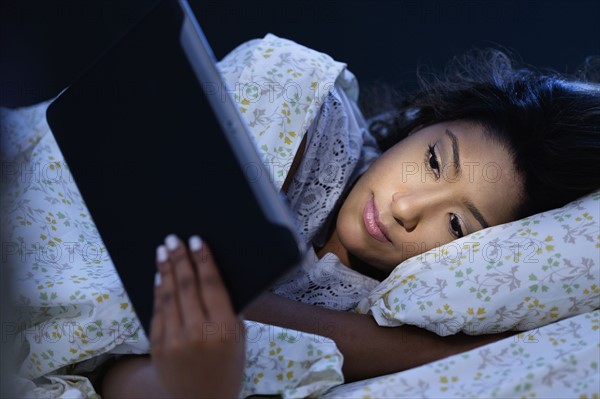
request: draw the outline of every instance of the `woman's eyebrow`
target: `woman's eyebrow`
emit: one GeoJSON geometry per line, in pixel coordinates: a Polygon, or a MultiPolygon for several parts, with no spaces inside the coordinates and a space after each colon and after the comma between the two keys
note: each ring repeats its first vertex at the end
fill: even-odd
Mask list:
{"type": "Polygon", "coordinates": [[[483,228],[485,228],[489,227],[489,224],[475,205],[470,201],[466,199],[462,199],[464,204],[471,213],[476,220],[480,223],[483,228]]]}
{"type": "Polygon", "coordinates": [[[456,136],[453,132],[446,128],[445,132],[446,134],[450,139],[452,143],[453,161],[453,166],[455,170],[455,176],[459,176],[461,172],[460,157],[459,149],[458,144],[458,140],[456,136]]]}
{"type": "MultiPolygon", "coordinates": [[[[458,139],[454,133],[450,130],[446,128],[445,133],[450,139],[452,144],[453,162],[453,167],[454,167],[456,176],[459,176],[461,172],[460,159],[460,154],[459,150],[458,139]]],[[[475,205],[470,201],[466,199],[463,199],[463,203],[473,216],[481,225],[484,229],[485,228],[489,227],[489,224],[475,205]]]]}

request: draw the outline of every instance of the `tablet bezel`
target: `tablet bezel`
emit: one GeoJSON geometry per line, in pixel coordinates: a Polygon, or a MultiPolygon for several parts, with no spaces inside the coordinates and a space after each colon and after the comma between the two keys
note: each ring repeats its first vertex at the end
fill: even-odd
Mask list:
{"type": "MultiPolygon", "coordinates": [[[[102,69],[112,62],[116,52],[127,58],[126,43],[131,34],[139,38],[145,21],[165,23],[165,41],[177,36],[181,51],[187,58],[188,66],[195,76],[196,85],[206,98],[237,161],[237,173],[245,174],[244,167],[262,168],[260,179],[246,177],[245,183],[252,192],[255,203],[260,209],[263,222],[257,230],[266,235],[264,245],[258,238],[233,229],[227,230],[231,236],[219,238],[209,230],[201,234],[212,247],[231,297],[235,310],[239,312],[280,277],[285,275],[300,263],[306,250],[306,246],[298,233],[295,217],[268,177],[268,173],[249,135],[249,131],[229,91],[207,92],[203,83],[210,82],[226,87],[211,49],[187,2],[183,0],[162,0],[122,38],[102,56],[51,104],[47,111],[48,122],[74,178],[87,205],[101,237],[117,270],[144,329],[148,334],[151,312],[154,275],[154,249],[160,242],[158,237],[152,237],[153,243],[139,243],[134,238],[122,244],[104,231],[117,231],[102,218],[111,218],[103,207],[118,206],[116,202],[106,205],[96,198],[90,198],[89,193],[97,192],[99,183],[90,183],[82,170],[90,167],[85,165],[86,157],[79,152],[86,139],[79,134],[87,121],[96,119],[98,126],[92,127],[92,134],[99,149],[110,151],[110,139],[102,136],[116,133],[99,130],[109,122],[100,119],[105,106],[109,111],[118,108],[105,93],[95,93],[102,98],[91,106],[80,103],[92,94],[88,94],[90,83],[85,79],[97,79],[93,82],[97,87],[102,81],[102,69]],[[241,270],[244,277],[236,278],[240,265],[233,265],[231,259],[259,259],[261,264],[253,264],[254,270],[241,270]],[[137,256],[143,265],[126,265],[129,261],[120,245],[130,245],[132,249],[131,262],[135,262],[137,256]],[[175,13],[179,14],[177,22],[162,20],[175,13]],[[268,257],[269,246],[274,255],[273,259],[268,257]],[[254,246],[242,241],[253,239],[254,246]],[[147,270],[138,274],[142,267],[147,270]]],[[[161,240],[167,233],[179,233],[182,239],[194,232],[193,220],[187,221],[178,220],[182,231],[164,231],[161,240]]],[[[156,77],[156,79],[177,79],[177,77],[156,77]]],[[[169,188],[167,182],[161,182],[163,189],[169,188]]],[[[121,240],[127,234],[119,231],[121,240]]],[[[105,189],[110,190],[110,185],[104,182],[105,189]]],[[[245,193],[245,200],[252,200],[245,193]]],[[[115,121],[115,129],[120,129],[115,121]]]]}

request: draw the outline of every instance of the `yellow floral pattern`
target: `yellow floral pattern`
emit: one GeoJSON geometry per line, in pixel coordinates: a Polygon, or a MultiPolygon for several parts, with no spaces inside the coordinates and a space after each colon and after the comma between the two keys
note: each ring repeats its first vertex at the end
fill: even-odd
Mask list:
{"type": "Polygon", "coordinates": [[[12,314],[9,339],[14,340],[16,352],[24,358],[20,370],[20,375],[27,378],[36,378],[69,364],[73,364],[110,350],[123,342],[144,340],[135,315],[101,239],[45,120],[46,103],[13,111],[1,109],[3,158],[9,171],[3,201],[3,224],[6,228],[5,256],[11,269],[13,292],[12,314]]]}
{"type": "Polygon", "coordinates": [[[328,55],[305,47],[287,39],[280,38],[272,34],[268,34],[262,39],[252,40],[241,45],[230,53],[219,63],[219,67],[240,110],[253,133],[253,138],[267,168],[269,176],[279,190],[281,187],[304,135],[313,121],[325,98],[339,78],[353,81],[353,76],[345,69],[346,65],[334,60],[328,55]],[[342,74],[343,70],[349,74],[342,74]]]}
{"type": "Polygon", "coordinates": [[[344,379],[341,369],[343,359],[334,342],[324,337],[252,322],[246,322],[246,328],[248,335],[246,356],[247,360],[244,372],[241,397],[246,397],[252,395],[279,395],[284,398],[300,398],[320,395],[335,386],[342,384],[344,379]]]}

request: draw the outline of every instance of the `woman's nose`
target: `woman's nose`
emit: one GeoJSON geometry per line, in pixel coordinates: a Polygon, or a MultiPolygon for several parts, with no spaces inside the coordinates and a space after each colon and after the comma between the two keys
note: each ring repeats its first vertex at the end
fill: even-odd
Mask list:
{"type": "Polygon", "coordinates": [[[422,219],[423,217],[433,204],[435,199],[431,195],[432,193],[417,192],[405,193],[398,192],[393,194],[392,198],[391,211],[392,215],[397,222],[401,225],[409,232],[415,229],[422,219]]]}

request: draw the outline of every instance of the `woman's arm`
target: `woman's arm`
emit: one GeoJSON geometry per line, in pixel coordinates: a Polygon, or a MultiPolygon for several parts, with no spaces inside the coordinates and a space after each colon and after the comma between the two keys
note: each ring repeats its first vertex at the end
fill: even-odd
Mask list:
{"type": "Polygon", "coordinates": [[[378,326],[372,316],[368,315],[337,311],[305,304],[284,298],[268,292],[256,300],[244,312],[244,318],[264,323],[316,334],[332,339],[344,356],[343,370],[346,382],[364,379],[400,371],[408,369],[480,346],[509,336],[514,333],[507,333],[473,336],[461,333],[446,337],[441,337],[424,329],[407,325],[392,328],[378,326]]]}

